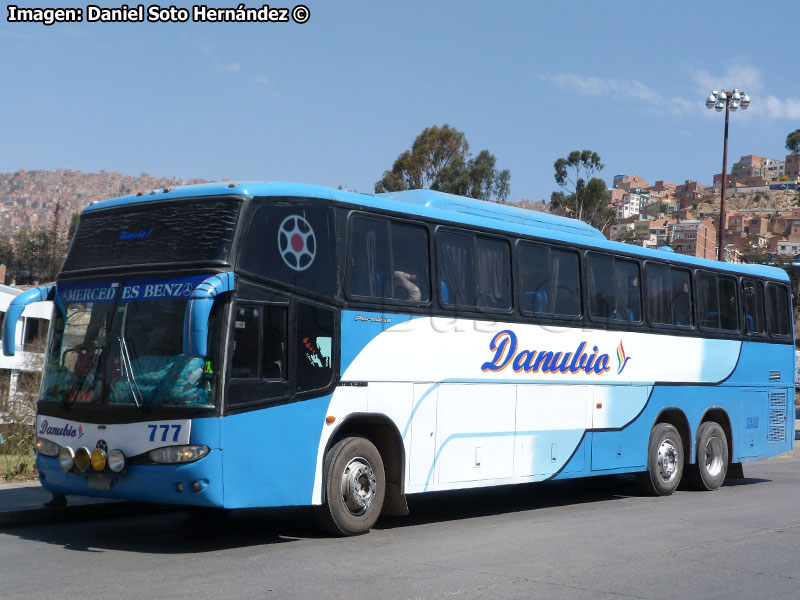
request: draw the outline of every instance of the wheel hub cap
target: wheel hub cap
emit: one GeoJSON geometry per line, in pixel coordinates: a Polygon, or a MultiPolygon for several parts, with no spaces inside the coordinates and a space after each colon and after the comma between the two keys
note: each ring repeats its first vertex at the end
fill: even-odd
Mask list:
{"type": "Polygon", "coordinates": [[[375,473],[367,460],[359,457],[350,461],[343,472],[341,483],[342,496],[349,511],[356,515],[364,513],[375,497],[377,490],[375,473]]]}
{"type": "Polygon", "coordinates": [[[677,449],[671,439],[665,439],[658,448],[658,467],[660,476],[666,483],[676,476],[678,468],[678,454],[677,449]]]}
{"type": "Polygon", "coordinates": [[[723,468],[722,453],[723,453],[721,440],[716,437],[712,437],[708,441],[705,448],[705,461],[706,471],[713,477],[719,476],[723,468]]]}

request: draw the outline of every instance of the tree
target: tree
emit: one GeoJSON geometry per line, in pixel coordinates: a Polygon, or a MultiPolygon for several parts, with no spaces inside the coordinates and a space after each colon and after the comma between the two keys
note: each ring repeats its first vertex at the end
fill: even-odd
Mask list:
{"type": "Polygon", "coordinates": [[[800,129],[798,129],[793,132],[787,135],[785,146],[792,154],[800,154],[800,129]]]}
{"type": "Polygon", "coordinates": [[[600,161],[600,156],[595,152],[588,150],[579,151],[575,150],[569,153],[568,158],[558,158],[554,164],[554,177],[558,185],[564,189],[566,195],[575,195],[575,207],[574,218],[583,219],[584,210],[582,192],[585,187],[587,179],[604,168],[600,161]]]}
{"type": "Polygon", "coordinates": [[[551,212],[576,218],[578,213],[582,213],[582,219],[596,228],[605,233],[611,225],[616,224],[616,212],[608,206],[608,191],[605,181],[599,178],[592,178],[585,186],[581,180],[576,191],[569,194],[562,192],[553,192],[551,196],[551,212]]]}
{"type": "Polygon", "coordinates": [[[495,155],[484,149],[475,158],[470,158],[469,145],[463,133],[446,124],[441,127],[434,126],[426,128],[415,140],[410,150],[404,151],[395,161],[391,170],[387,170],[375,185],[376,193],[430,188],[434,190],[486,200],[506,201],[510,191],[510,174],[509,170],[497,171],[495,155]]]}

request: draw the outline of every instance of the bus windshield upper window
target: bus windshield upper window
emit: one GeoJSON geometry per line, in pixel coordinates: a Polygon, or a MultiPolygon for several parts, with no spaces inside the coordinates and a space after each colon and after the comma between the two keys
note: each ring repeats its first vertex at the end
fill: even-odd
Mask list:
{"type": "Polygon", "coordinates": [[[173,202],[134,204],[110,210],[89,212],[82,216],[62,271],[67,272],[102,267],[188,263],[228,263],[242,200],[234,198],[212,199],[173,202]]]}
{"type": "Polygon", "coordinates": [[[335,244],[333,212],[331,207],[319,204],[290,203],[281,199],[270,199],[269,201],[257,202],[253,208],[238,260],[238,268],[250,274],[273,281],[293,289],[298,289],[320,295],[331,296],[336,293],[335,274],[335,244]]]}

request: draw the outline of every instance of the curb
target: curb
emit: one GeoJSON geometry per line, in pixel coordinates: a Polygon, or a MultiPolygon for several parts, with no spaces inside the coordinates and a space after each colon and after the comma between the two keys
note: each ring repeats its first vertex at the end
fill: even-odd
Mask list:
{"type": "Polygon", "coordinates": [[[25,509],[0,513],[0,530],[22,526],[88,520],[133,516],[145,514],[158,514],[177,510],[174,506],[122,501],[111,501],[109,502],[95,503],[61,507],[42,507],[30,509],[25,509]]]}

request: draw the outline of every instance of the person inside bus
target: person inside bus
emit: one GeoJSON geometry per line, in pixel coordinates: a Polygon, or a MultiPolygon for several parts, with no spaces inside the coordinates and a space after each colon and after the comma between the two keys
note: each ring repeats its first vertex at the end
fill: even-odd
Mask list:
{"type": "Polygon", "coordinates": [[[405,300],[417,302],[421,301],[421,291],[419,287],[415,282],[417,278],[417,274],[412,274],[402,271],[397,270],[393,272],[394,278],[394,297],[398,300],[405,300]]]}

